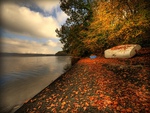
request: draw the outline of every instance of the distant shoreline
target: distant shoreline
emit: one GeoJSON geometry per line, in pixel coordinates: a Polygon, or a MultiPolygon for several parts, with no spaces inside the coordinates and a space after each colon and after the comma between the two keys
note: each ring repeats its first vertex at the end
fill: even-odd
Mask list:
{"type": "Polygon", "coordinates": [[[67,55],[62,55],[48,54],[35,54],[21,53],[0,53],[0,56],[65,56],[67,55]]]}

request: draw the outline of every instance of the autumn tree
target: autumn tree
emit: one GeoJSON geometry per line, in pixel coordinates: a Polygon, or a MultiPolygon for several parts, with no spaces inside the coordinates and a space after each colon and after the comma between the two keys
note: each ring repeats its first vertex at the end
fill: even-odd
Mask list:
{"type": "Polygon", "coordinates": [[[120,44],[133,43],[137,43],[143,45],[145,41],[145,40],[149,40],[148,37],[149,39],[150,21],[150,11],[149,13],[150,8],[150,4],[148,0],[123,0],[121,1],[117,1],[114,7],[118,13],[120,12],[122,20],[122,21],[116,24],[120,26],[120,27],[117,31],[115,27],[115,29],[116,31],[113,30],[113,31],[109,37],[110,41],[114,43],[115,45],[120,44]],[[117,41],[114,40],[118,39],[117,40],[117,41]]]}
{"type": "Polygon", "coordinates": [[[150,20],[150,15],[149,11],[150,5],[148,1],[146,0],[100,0],[102,1],[97,1],[95,7],[91,8],[93,9],[93,20],[90,25],[89,28],[88,32],[84,30],[81,32],[87,36],[83,41],[88,49],[93,52],[97,52],[98,51],[102,53],[105,49],[116,45],[123,44],[131,43],[135,43],[143,45],[145,41],[145,40],[149,40],[150,20]]]}

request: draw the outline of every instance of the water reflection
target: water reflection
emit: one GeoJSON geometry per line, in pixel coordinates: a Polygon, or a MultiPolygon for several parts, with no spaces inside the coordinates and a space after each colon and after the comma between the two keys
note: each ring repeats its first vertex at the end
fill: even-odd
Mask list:
{"type": "Polygon", "coordinates": [[[70,57],[65,57],[60,56],[60,57],[51,56],[49,57],[8,57],[2,58],[2,70],[0,78],[1,91],[1,95],[0,112],[10,111],[11,110],[13,111],[17,109],[21,104],[35,95],[44,88],[48,85],[54,80],[60,76],[63,72],[64,71],[63,68],[66,64],[70,64],[70,57]],[[14,109],[13,109],[15,106],[19,106],[14,109]]]}

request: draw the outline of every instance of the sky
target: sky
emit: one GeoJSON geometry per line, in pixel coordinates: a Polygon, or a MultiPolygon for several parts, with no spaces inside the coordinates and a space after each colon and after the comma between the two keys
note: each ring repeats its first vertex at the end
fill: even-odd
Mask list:
{"type": "Polygon", "coordinates": [[[68,17],[60,8],[60,1],[58,0],[19,0],[17,1],[13,0],[9,1],[3,0],[4,1],[0,3],[0,32],[1,36],[0,43],[0,48],[1,46],[0,52],[17,53],[26,53],[47,54],[54,54],[57,52],[62,50],[62,46],[63,46],[60,42],[58,37],[56,37],[56,31],[55,33],[56,28],[60,28],[65,22],[68,17]]]}

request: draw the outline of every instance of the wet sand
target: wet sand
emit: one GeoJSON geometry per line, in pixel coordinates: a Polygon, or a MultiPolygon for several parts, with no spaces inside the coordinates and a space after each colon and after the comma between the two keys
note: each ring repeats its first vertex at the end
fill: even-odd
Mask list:
{"type": "Polygon", "coordinates": [[[35,96],[27,102],[20,108],[15,113],[107,113],[146,113],[150,113],[150,104],[148,100],[150,100],[150,88],[149,84],[150,78],[150,48],[142,48],[139,52],[135,57],[128,59],[106,59],[103,57],[97,57],[96,59],[84,58],[80,60],[65,73],[48,86],[35,96]]]}

